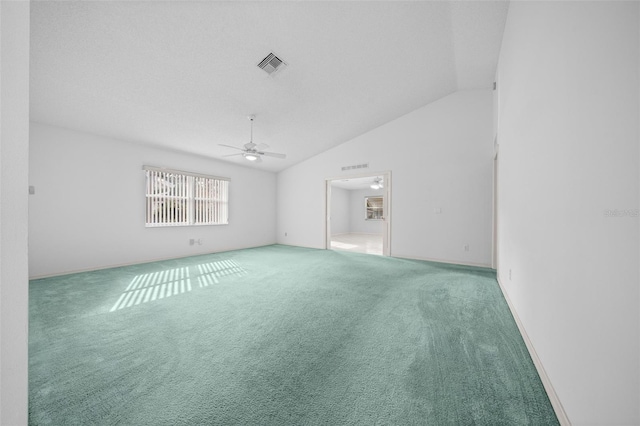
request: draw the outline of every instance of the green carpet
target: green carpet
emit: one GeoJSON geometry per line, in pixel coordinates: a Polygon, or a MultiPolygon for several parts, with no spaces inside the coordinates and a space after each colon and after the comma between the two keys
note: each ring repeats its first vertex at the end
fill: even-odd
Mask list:
{"type": "Polygon", "coordinates": [[[557,420],[492,271],[352,253],[273,246],[34,280],[30,284],[29,377],[29,418],[32,425],[399,425],[557,425],[557,420]]]}

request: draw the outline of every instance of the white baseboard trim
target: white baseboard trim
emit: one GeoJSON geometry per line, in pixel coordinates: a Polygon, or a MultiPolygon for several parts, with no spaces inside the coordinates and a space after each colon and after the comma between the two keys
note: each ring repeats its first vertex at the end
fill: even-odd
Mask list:
{"type": "Polygon", "coordinates": [[[433,258],[419,257],[407,255],[399,255],[394,253],[390,256],[392,257],[413,260],[418,260],[439,263],[449,264],[454,265],[467,266],[481,268],[485,268],[492,269],[491,264],[487,264],[470,262],[464,262],[449,260],[439,259],[433,258]]]}
{"type": "Polygon", "coordinates": [[[62,272],[58,272],[50,274],[37,275],[33,276],[29,276],[29,280],[41,279],[87,272],[130,266],[134,265],[158,262],[177,259],[181,259],[196,256],[226,252],[231,251],[261,247],[278,244],[279,243],[271,243],[273,244],[268,244],[244,247],[226,248],[213,251],[200,252],[186,255],[174,256],[170,257],[156,258],[125,263],[107,265],[80,269],[62,272]]]}
{"type": "Polygon", "coordinates": [[[497,281],[501,290],[526,346],[547,394],[556,415],[561,426],[571,426],[571,423],[553,386],[549,377],[546,372],[542,363],[527,333],[525,328],[518,315],[507,292],[502,284],[499,276],[497,276],[497,281]]]}
{"type": "Polygon", "coordinates": [[[321,247],[308,245],[303,245],[290,243],[280,242],[280,241],[275,243],[276,245],[280,245],[292,247],[297,247],[309,249],[326,250],[326,248],[325,247],[321,247]]]}

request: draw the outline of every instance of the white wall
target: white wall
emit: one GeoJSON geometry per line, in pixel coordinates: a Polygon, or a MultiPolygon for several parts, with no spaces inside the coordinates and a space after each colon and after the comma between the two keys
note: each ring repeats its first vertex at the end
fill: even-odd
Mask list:
{"type": "Polygon", "coordinates": [[[29,197],[29,272],[32,277],[175,257],[272,244],[275,243],[275,218],[276,174],[204,158],[96,136],[36,123],[31,123],[31,132],[29,184],[35,187],[35,194],[29,197]],[[144,228],[145,207],[144,198],[145,176],[141,165],[158,166],[231,178],[230,189],[229,225],[188,227],[144,228]],[[202,239],[202,245],[189,246],[189,239],[202,239]]]}
{"type": "Polygon", "coordinates": [[[349,196],[350,209],[349,210],[350,215],[349,224],[350,233],[378,234],[382,234],[384,230],[384,224],[382,221],[374,220],[365,220],[365,197],[370,196],[380,196],[384,195],[384,190],[364,189],[359,190],[351,190],[349,196]]]}
{"type": "Polygon", "coordinates": [[[28,335],[28,280],[27,217],[28,201],[27,196],[29,129],[29,23],[30,5],[28,1],[14,2],[0,1],[0,425],[26,425],[28,409],[28,335]]]}
{"type": "Polygon", "coordinates": [[[392,172],[392,225],[391,256],[431,259],[470,264],[491,265],[492,160],[493,156],[492,127],[492,93],[488,90],[457,92],[419,109],[279,173],[278,178],[278,243],[320,248],[325,248],[325,226],[324,219],[325,203],[324,178],[352,176],[352,173],[340,171],[342,166],[369,163],[368,171],[375,175],[388,170],[392,172]],[[442,208],[442,214],[433,214],[433,208],[442,208]],[[463,251],[464,244],[470,244],[470,251],[463,251]]]}
{"type": "Polygon", "coordinates": [[[636,2],[511,2],[498,68],[499,112],[499,276],[573,425],[640,425],[639,398],[640,389],[639,312],[639,219],[635,213],[639,206],[639,10],[636,2]],[[607,217],[604,211],[616,209],[630,213],[625,216],[607,217]]]}
{"type": "Polygon", "coordinates": [[[335,235],[349,233],[350,219],[350,191],[345,189],[332,186],[331,191],[331,201],[330,205],[331,209],[331,235],[335,235]]]}

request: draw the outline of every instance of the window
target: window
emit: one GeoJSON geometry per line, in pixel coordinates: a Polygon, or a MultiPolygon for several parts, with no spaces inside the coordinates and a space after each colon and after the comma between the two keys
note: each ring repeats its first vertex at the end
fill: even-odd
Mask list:
{"type": "Polygon", "coordinates": [[[377,196],[375,197],[365,197],[365,220],[382,220],[384,216],[383,213],[383,197],[377,196]]]}
{"type": "Polygon", "coordinates": [[[229,179],[186,172],[164,169],[148,166],[142,166],[146,174],[146,213],[145,226],[150,227],[204,225],[228,224],[228,195],[229,179]]]}

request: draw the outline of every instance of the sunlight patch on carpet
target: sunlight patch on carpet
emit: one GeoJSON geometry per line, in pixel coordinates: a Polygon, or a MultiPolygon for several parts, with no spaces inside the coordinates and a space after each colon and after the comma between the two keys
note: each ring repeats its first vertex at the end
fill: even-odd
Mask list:
{"type": "Polygon", "coordinates": [[[175,268],[156,271],[135,276],[110,310],[111,312],[163,299],[192,291],[192,276],[196,279],[200,288],[219,283],[219,278],[232,275],[242,276],[247,272],[236,262],[232,260],[220,260],[222,261],[208,262],[192,266],[175,268]]]}

